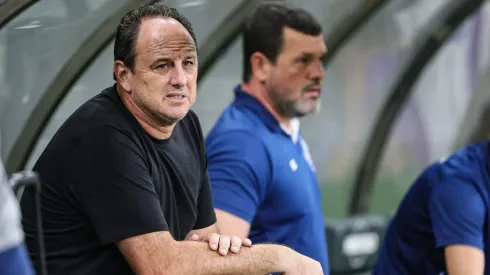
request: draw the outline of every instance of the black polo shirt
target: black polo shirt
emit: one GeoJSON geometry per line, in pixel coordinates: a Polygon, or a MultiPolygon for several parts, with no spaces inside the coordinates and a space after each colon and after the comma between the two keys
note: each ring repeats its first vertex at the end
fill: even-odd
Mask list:
{"type": "MultiPolygon", "coordinates": [[[[33,170],[39,173],[42,181],[42,211],[48,271],[50,275],[63,274],[132,274],[131,269],[114,243],[133,236],[158,231],[169,231],[176,240],[183,240],[191,230],[204,228],[212,225],[216,222],[207,170],[207,162],[199,120],[192,111],[176,125],[170,139],[158,140],[148,135],[122,103],[114,86],[107,89],[84,104],[62,125],[39,158],[33,170]]],[[[26,242],[31,254],[32,261],[36,264],[37,242],[35,235],[35,218],[33,192],[26,191],[21,201],[26,242]]]]}

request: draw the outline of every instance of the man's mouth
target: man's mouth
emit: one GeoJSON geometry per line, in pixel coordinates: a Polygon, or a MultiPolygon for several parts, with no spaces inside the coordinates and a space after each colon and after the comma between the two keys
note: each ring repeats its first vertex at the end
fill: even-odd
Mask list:
{"type": "Polygon", "coordinates": [[[321,89],[320,86],[311,86],[304,90],[304,95],[310,98],[317,98],[319,97],[321,93],[321,89]]]}
{"type": "Polygon", "coordinates": [[[177,93],[173,92],[175,93],[170,93],[166,95],[166,98],[172,101],[177,102],[183,102],[187,97],[188,96],[184,93],[177,93]]]}
{"type": "Polygon", "coordinates": [[[167,95],[168,98],[182,99],[186,97],[185,95],[167,95]]]}

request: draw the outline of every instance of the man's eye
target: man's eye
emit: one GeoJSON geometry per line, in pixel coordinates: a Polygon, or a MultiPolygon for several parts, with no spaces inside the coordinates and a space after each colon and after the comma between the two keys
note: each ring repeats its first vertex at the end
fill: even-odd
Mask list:
{"type": "Polygon", "coordinates": [[[324,63],[325,63],[327,59],[327,55],[323,55],[320,59],[321,62],[324,63]]]}
{"type": "Polygon", "coordinates": [[[185,60],[184,65],[189,66],[195,65],[194,64],[194,62],[190,61],[186,61],[185,60]]]}
{"type": "Polygon", "coordinates": [[[156,66],[156,68],[161,69],[168,68],[168,64],[160,64],[156,66]]]}

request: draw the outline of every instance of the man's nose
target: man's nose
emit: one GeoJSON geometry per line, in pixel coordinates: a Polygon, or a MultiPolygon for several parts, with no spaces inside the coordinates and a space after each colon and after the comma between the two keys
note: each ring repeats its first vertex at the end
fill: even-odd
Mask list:
{"type": "Polygon", "coordinates": [[[320,61],[313,63],[308,76],[312,79],[314,79],[320,81],[324,78],[325,72],[325,70],[322,62],[320,61]]]}
{"type": "Polygon", "coordinates": [[[178,86],[181,87],[186,85],[187,83],[187,77],[184,69],[182,65],[175,65],[173,68],[171,73],[170,84],[174,86],[178,86]]]}

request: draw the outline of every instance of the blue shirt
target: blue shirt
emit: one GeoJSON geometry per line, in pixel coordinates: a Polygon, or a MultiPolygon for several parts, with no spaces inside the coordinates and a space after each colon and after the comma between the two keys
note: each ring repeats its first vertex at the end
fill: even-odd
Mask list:
{"type": "MultiPolygon", "coordinates": [[[[489,142],[482,142],[465,147],[448,158],[431,165],[418,177],[402,201],[389,227],[383,243],[380,249],[380,253],[373,275],[384,275],[427,274],[434,275],[445,274],[446,270],[444,254],[444,247],[451,245],[469,245],[483,250],[488,264],[488,250],[490,246],[488,235],[489,195],[490,180],[489,173],[489,160],[490,152],[489,142]]],[[[490,274],[490,269],[487,263],[485,267],[485,274],[490,274]]]]}
{"type": "Polygon", "coordinates": [[[206,147],[208,155],[208,171],[212,187],[215,207],[248,221],[251,225],[249,237],[255,244],[269,242],[283,244],[302,254],[310,257],[320,262],[326,275],[329,269],[324,221],[321,206],[321,194],[307,146],[299,131],[299,123],[296,132],[288,134],[266,108],[258,101],[238,86],[235,90],[235,100],[224,111],[206,139],[206,147]]]}
{"type": "Polygon", "coordinates": [[[35,273],[30,261],[27,250],[24,244],[20,244],[10,248],[6,250],[0,251],[0,274],[30,275],[34,275],[35,273]]]}

